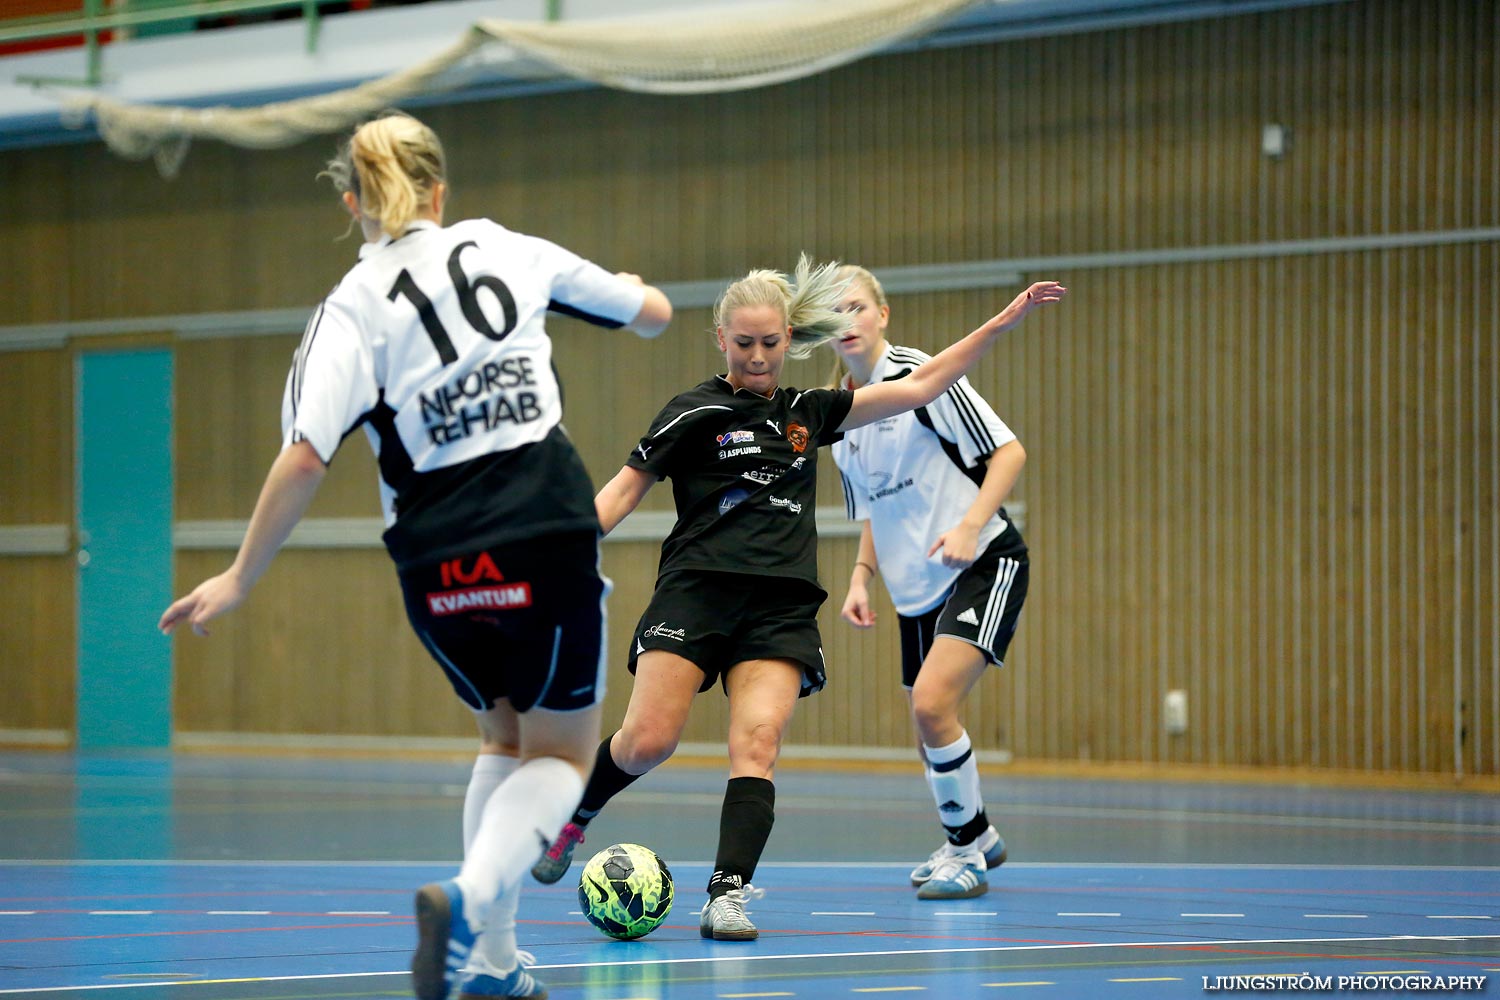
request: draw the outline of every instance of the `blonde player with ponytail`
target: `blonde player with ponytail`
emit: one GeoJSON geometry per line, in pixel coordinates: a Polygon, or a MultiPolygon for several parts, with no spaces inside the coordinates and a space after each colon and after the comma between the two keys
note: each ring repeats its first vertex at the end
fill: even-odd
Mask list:
{"type": "Polygon", "coordinates": [[[464,803],[464,864],[455,879],[422,887],[416,898],[418,944],[411,967],[418,1000],[445,1000],[456,981],[461,999],[546,996],[516,945],[515,928],[520,882],[535,855],[538,835],[554,836],[578,803],[598,735],[604,688],[603,632],[605,583],[598,570],[599,529],[589,477],[561,425],[561,395],[544,320],[549,308],[649,337],[662,332],[672,316],[666,296],[631,274],[613,274],[554,244],[478,218],[442,225],[448,191],[442,146],[431,129],[399,113],[361,125],[326,171],[366,240],[357,263],[317,308],[296,354],[283,399],[283,449],[273,464],[234,565],[170,606],[159,622],[164,633],[183,623],[206,635],[205,623],[241,604],[304,512],[344,436],[363,426],[378,458],[386,546],[396,565],[411,625],[479,724],[480,746],[464,803]]]}
{"type": "Polygon", "coordinates": [[[1052,282],[1038,283],[973,333],[944,351],[907,380],[858,389],[793,389],[779,384],[783,363],[849,331],[849,317],[839,312],[847,285],[835,264],[813,267],[804,256],[791,279],[776,271],[756,270],[727,287],[715,307],[715,338],[727,369],[668,401],[618,473],[595,497],[601,525],[606,534],[625,518],[659,479],[671,478],[678,520],[663,544],[656,589],[633,635],[629,666],[636,680],[621,729],[600,743],[593,772],[574,817],[531,871],[543,883],[560,880],[588,823],[613,796],[672,755],[683,732],[693,697],[720,681],[729,699],[729,778],[724,799],[715,867],[700,916],[701,936],[721,940],[751,940],[759,936],[744,907],[758,892],[750,883],[774,824],[774,767],[797,700],[823,688],[826,673],[815,613],[827,596],[818,583],[815,488],[817,452],[841,433],[929,403],[960,378],[1001,333],[1019,323],[1031,307],[1060,299],[1064,289],[1052,282]]]}
{"type": "MultiPolygon", "coordinates": [[[[973,748],[959,715],[961,704],[991,664],[1002,665],[1028,589],[1028,549],[1002,506],[1025,462],[1025,449],[982,397],[963,378],[935,400],[873,428],[854,430],[830,449],[841,473],[849,517],[865,522],[841,615],[859,629],[875,624],[869,588],[878,568],[898,612],[903,684],[910,703],[926,776],[947,840],[910,874],[920,899],[972,898],[988,891],[987,871],[1005,861],[1006,845],[986,815],[973,748]]],[[[831,345],[839,360],[833,384],[851,389],[913,378],[929,363],[927,354],[886,341],[890,310],[881,282],[866,269],[850,265],[841,272],[849,281],[840,309],[852,320],[850,330],[831,345]]]]}

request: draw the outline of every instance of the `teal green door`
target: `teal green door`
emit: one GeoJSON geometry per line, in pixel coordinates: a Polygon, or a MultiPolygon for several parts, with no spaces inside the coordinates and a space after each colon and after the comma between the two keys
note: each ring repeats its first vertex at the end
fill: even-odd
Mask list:
{"type": "Polygon", "coordinates": [[[173,355],[168,349],[80,353],[76,375],[77,523],[78,552],[77,683],[77,745],[84,749],[168,747],[171,743],[171,644],[156,631],[156,621],[172,598],[172,409],[173,355]]]}

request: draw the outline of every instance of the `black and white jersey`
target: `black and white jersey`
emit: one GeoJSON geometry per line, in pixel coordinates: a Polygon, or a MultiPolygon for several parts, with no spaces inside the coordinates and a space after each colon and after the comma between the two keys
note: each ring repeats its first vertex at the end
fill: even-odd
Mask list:
{"type": "MultiPolygon", "coordinates": [[[[999,447],[1017,438],[964,377],[930,405],[848,431],[831,449],[842,476],[848,515],[855,520],[870,520],[880,570],[897,611],[904,616],[920,615],[940,602],[961,570],[943,566],[940,552],[930,557],[926,554],[940,534],[958,525],[976,498],[987,467],[985,460],[999,447]]],[[[871,383],[904,378],[931,357],[918,350],[890,345],[872,370],[871,383]]],[[[1003,509],[982,528],[977,546],[981,552],[1004,531],[1015,531],[1003,509]]]]}
{"type": "Polygon", "coordinates": [[[720,374],[675,397],[662,409],[626,462],[629,466],[672,481],[678,520],[662,546],[659,574],[681,569],[724,571],[802,579],[817,585],[816,486],[816,449],[831,442],[850,409],[853,393],[847,390],[778,388],[769,398],[748,390],[737,390],[720,374]]]}
{"type": "Polygon", "coordinates": [[[307,440],[328,463],[346,435],[362,424],[378,458],[386,545],[399,566],[428,562],[525,537],[597,526],[588,475],[561,426],[562,397],[543,318],[550,308],[615,329],[634,319],[644,302],[644,290],[546,240],[517,233],[484,218],[444,226],[418,221],[404,236],[363,246],[361,258],[316,310],[299,347],[286,386],[282,411],[283,447],[307,440]]]}

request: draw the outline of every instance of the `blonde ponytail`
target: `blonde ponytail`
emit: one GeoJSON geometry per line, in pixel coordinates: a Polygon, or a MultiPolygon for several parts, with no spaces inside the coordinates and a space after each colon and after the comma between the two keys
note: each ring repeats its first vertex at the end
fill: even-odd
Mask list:
{"type": "Polygon", "coordinates": [[[728,286],[715,305],[714,320],[716,326],[722,328],[737,309],[749,306],[768,306],[776,308],[792,332],[788,353],[792,358],[806,358],[818,346],[846,332],[851,327],[850,319],[837,310],[848,281],[840,276],[840,266],[836,261],[815,266],[804,252],[799,258],[792,281],[782,272],[765,269],[754,270],[728,286]]]}
{"type": "Polygon", "coordinates": [[[330,161],[323,173],[330,177],[338,190],[355,193],[362,214],[378,223],[382,231],[394,238],[401,236],[431,202],[435,186],[446,181],[445,158],[440,140],[429,127],[409,115],[394,113],[369,121],[357,129],[334,160],[330,161]]]}

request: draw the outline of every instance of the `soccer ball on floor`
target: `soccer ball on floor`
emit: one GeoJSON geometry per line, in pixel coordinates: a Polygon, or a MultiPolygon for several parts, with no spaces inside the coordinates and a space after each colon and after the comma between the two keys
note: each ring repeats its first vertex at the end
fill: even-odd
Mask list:
{"type": "Polygon", "coordinates": [[[607,936],[620,940],[633,940],[643,937],[661,924],[671,910],[674,892],[672,874],[658,856],[647,848],[633,844],[615,844],[595,854],[583,868],[578,889],[578,896],[582,912],[590,922],[607,936]]]}

